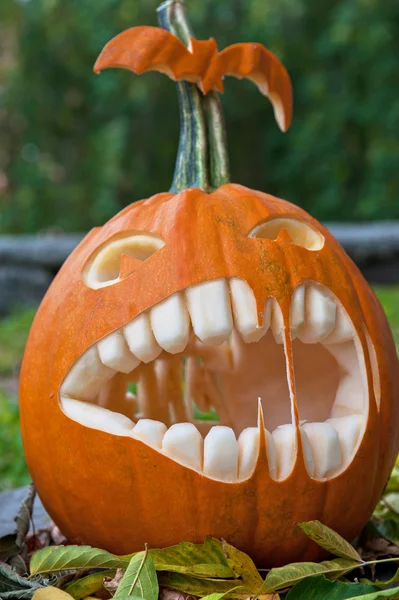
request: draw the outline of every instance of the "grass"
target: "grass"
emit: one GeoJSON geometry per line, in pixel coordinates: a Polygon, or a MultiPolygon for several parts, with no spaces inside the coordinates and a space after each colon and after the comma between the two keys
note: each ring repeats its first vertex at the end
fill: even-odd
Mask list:
{"type": "Polygon", "coordinates": [[[19,421],[18,406],[16,400],[11,398],[0,390],[0,492],[12,488],[27,484],[30,480],[24,457],[19,426],[19,421]]]}
{"type": "MultiPolygon", "coordinates": [[[[34,314],[34,309],[17,311],[6,318],[0,320],[0,491],[23,485],[29,481],[29,477],[25,463],[19,427],[19,420],[17,402],[16,398],[6,393],[2,386],[2,381],[17,373],[22,356],[28,333],[34,314]]],[[[383,306],[391,325],[399,353],[399,285],[394,286],[377,286],[375,290],[383,306]]]]}
{"type": "Polygon", "coordinates": [[[0,376],[14,375],[21,360],[28,333],[35,313],[35,309],[31,309],[17,310],[7,317],[0,321],[0,376]]]}
{"type": "Polygon", "coordinates": [[[391,326],[398,353],[399,355],[399,284],[394,286],[375,286],[374,289],[383,307],[391,326]]]}

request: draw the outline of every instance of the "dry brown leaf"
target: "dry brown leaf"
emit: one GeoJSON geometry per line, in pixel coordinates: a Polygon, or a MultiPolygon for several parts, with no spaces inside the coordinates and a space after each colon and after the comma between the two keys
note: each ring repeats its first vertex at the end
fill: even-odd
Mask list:
{"type": "Polygon", "coordinates": [[[191,595],[189,595],[179,591],[168,589],[170,588],[161,588],[160,591],[159,600],[197,600],[197,598],[191,595]]]}
{"type": "Polygon", "coordinates": [[[116,591],[125,573],[125,569],[118,568],[115,575],[113,578],[108,577],[104,577],[103,584],[104,588],[113,595],[116,591]]]}
{"type": "Polygon", "coordinates": [[[50,533],[51,537],[54,544],[55,545],[65,545],[67,542],[67,540],[58,527],[53,523],[51,524],[50,533]]]}
{"type": "Polygon", "coordinates": [[[395,557],[399,557],[399,546],[388,541],[381,537],[382,538],[374,538],[369,540],[365,543],[363,548],[359,549],[362,559],[366,561],[384,558],[395,557]]]}

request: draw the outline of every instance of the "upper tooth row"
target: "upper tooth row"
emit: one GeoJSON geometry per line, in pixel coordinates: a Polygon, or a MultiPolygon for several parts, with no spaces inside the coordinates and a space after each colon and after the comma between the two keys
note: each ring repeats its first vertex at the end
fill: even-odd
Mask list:
{"type": "MultiPolygon", "coordinates": [[[[169,429],[161,422],[149,419],[141,419],[135,424],[125,416],[92,404],[68,398],[62,398],[62,405],[64,412],[73,419],[84,425],[114,434],[134,437],[161,451],[182,464],[216,479],[230,482],[247,479],[254,472],[259,452],[259,429],[255,427],[244,429],[237,440],[232,429],[225,426],[213,426],[204,439],[193,423],[179,423],[172,425],[169,429]]],[[[329,477],[350,462],[365,425],[365,418],[359,414],[350,416],[330,419],[325,422],[304,424],[300,427],[302,448],[306,467],[310,476],[319,479],[329,477]]],[[[265,430],[267,458],[271,477],[276,480],[284,480],[294,468],[298,447],[296,431],[292,424],[278,426],[272,433],[265,430]]]]}
{"type": "MultiPolygon", "coordinates": [[[[87,351],[71,369],[61,388],[61,394],[84,399],[94,399],[102,387],[116,372],[129,373],[142,362],[147,363],[157,358],[163,350],[173,354],[182,352],[188,344],[190,333],[190,318],[195,335],[206,345],[219,345],[228,339],[234,325],[246,343],[257,341],[271,328],[277,342],[283,343],[284,325],[280,308],[272,297],[267,300],[264,309],[263,320],[259,326],[255,296],[246,282],[238,278],[214,280],[189,287],[185,292],[176,293],[153,307],[146,313],[141,314],[123,328],[108,335],[87,351]]],[[[292,297],[290,313],[291,339],[297,338],[306,343],[321,341],[326,344],[343,342],[351,339],[353,334],[351,323],[343,309],[336,304],[327,290],[315,284],[304,284],[295,289],[292,297]]]]}

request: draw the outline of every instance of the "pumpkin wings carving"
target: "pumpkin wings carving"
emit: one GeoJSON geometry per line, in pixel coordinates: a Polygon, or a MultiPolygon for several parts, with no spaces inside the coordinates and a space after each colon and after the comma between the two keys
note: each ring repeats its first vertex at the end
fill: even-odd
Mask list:
{"type": "Polygon", "coordinates": [[[240,79],[247,78],[257,85],[261,93],[269,98],[272,103],[276,120],[281,130],[286,131],[291,124],[292,114],[292,91],[290,78],[286,69],[276,56],[259,43],[238,43],[227,47],[219,53],[215,39],[197,40],[191,37],[189,49],[170,32],[156,27],[141,26],[130,28],[116,36],[104,47],[95,64],[94,71],[98,73],[105,68],[124,68],[139,74],[153,70],[164,73],[174,80],[185,80],[195,83],[205,95],[212,90],[223,92],[223,77],[227,74],[240,79]]]}

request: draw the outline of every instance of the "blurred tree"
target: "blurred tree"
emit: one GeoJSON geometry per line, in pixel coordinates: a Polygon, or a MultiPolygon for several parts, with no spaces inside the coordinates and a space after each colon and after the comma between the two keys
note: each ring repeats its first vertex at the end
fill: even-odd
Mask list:
{"type": "MultiPolygon", "coordinates": [[[[0,232],[26,232],[55,227],[65,230],[85,230],[106,220],[126,204],[170,187],[178,138],[178,113],[173,82],[156,73],[138,77],[124,71],[107,71],[98,77],[90,70],[103,45],[115,34],[132,25],[156,24],[155,0],[5,0],[0,5],[0,232]]],[[[266,44],[285,63],[293,79],[295,103],[294,122],[288,134],[281,134],[274,122],[270,106],[252,84],[228,79],[223,100],[227,120],[233,180],[281,196],[302,206],[320,219],[337,220],[399,218],[399,113],[398,76],[399,0],[284,0],[204,0],[197,2],[186,0],[198,38],[216,37],[220,47],[239,41],[259,41],[266,44]]]]}

